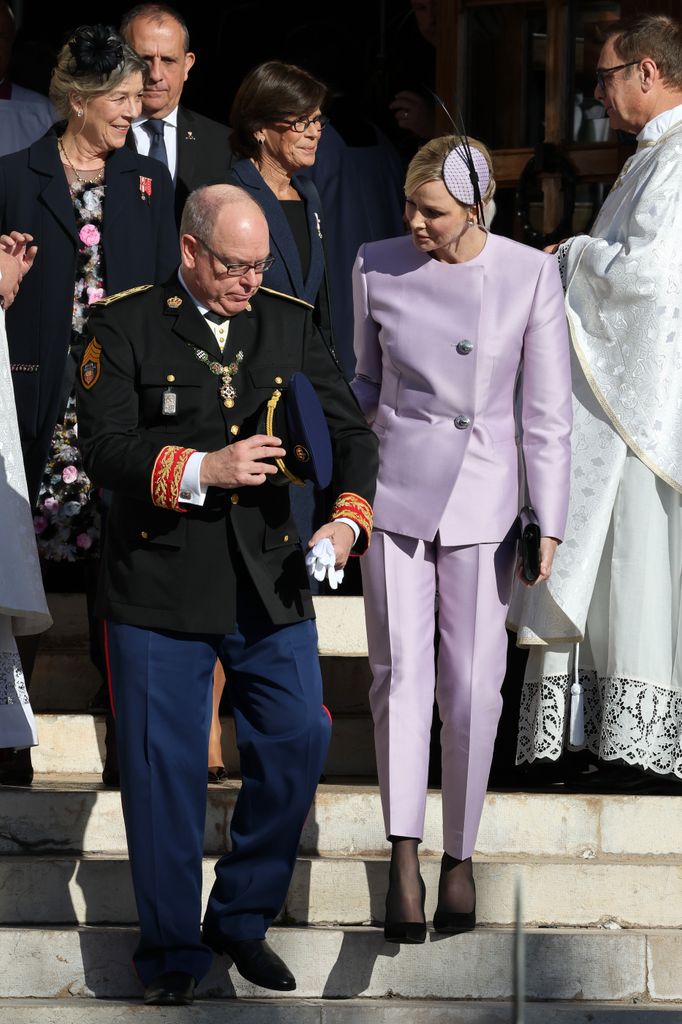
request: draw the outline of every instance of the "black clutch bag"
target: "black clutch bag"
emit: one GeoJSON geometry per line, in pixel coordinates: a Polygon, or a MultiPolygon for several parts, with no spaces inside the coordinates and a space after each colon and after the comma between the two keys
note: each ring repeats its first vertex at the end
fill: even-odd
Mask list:
{"type": "Polygon", "coordinates": [[[540,526],[534,509],[530,506],[524,506],[520,511],[518,516],[519,532],[518,550],[521,563],[521,570],[523,577],[527,582],[532,583],[536,581],[540,574],[540,526]]]}

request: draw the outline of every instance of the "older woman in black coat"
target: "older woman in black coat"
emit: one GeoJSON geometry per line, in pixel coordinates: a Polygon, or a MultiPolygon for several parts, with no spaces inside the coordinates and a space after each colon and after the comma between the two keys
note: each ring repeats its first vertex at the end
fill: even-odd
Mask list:
{"type": "Polygon", "coordinates": [[[157,161],[136,154],[124,145],[132,119],[138,115],[146,64],[111,30],[99,26],[79,28],[62,50],[52,78],[50,94],[56,109],[66,119],[32,146],[0,159],[0,233],[15,229],[32,234],[39,250],[32,272],[7,315],[7,330],[15,391],[31,501],[36,501],[53,433],[74,376],[68,351],[84,323],[89,301],[136,286],[155,283],[168,277],[178,264],[179,252],[173,213],[173,189],[168,171],[157,161]],[[75,286],[84,275],[83,263],[97,259],[97,284],[87,285],[84,294],[74,295],[75,286]],[[96,205],[101,207],[100,217],[91,216],[96,205]]]}
{"type": "MultiPolygon", "coordinates": [[[[83,471],[76,445],[77,429],[73,394],[75,362],[91,303],[116,292],[165,280],[177,266],[179,253],[173,210],[173,186],[166,167],[125,147],[127,131],[141,108],[141,94],[148,67],[110,27],[98,25],[79,27],[61,51],[51,81],[50,98],[64,121],[28,148],[0,159],[0,236],[14,229],[31,234],[39,248],[32,271],[7,314],[6,324],[13,382],[30,499],[36,510],[35,525],[42,561],[76,561],[96,555],[99,536],[97,500],[83,471]]],[[[25,673],[28,679],[35,651],[23,651],[25,673]]],[[[10,781],[31,781],[30,764],[10,781]]]]}

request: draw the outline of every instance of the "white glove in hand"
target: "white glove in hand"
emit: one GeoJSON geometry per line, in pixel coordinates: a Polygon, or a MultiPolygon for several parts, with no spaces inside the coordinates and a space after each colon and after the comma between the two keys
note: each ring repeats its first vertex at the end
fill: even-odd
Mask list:
{"type": "Polygon", "coordinates": [[[334,569],[336,558],[332,542],[329,538],[324,538],[315,544],[311,550],[307,553],[305,561],[309,574],[320,582],[327,578],[331,589],[335,590],[342,581],[344,576],[343,569],[334,569]]]}

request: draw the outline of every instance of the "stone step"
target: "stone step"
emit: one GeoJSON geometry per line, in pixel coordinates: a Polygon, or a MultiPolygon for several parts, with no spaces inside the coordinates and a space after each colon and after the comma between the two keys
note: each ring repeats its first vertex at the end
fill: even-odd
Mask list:
{"type": "MultiPolygon", "coordinates": [[[[35,711],[85,711],[103,682],[89,658],[85,595],[50,593],[47,600],[55,624],[42,636],[31,685],[32,703],[35,711]]],[[[316,597],[314,599],[324,683],[325,701],[332,712],[369,714],[368,693],[371,677],[367,660],[367,644],[362,597],[316,597]]]]}
{"type": "MultiPolygon", "coordinates": [[[[524,884],[524,924],[541,927],[660,928],[682,928],[682,859],[675,862],[551,861],[529,858],[522,862],[500,858],[479,858],[475,865],[480,925],[512,925],[515,920],[514,892],[517,879],[524,884]]],[[[135,924],[137,919],[128,862],[125,857],[27,856],[0,858],[0,925],[135,924]]],[[[359,926],[383,921],[388,872],[386,858],[300,858],[279,920],[287,924],[359,926]]],[[[421,863],[427,894],[426,913],[429,921],[434,915],[441,859],[423,857],[421,863]]],[[[203,893],[205,902],[214,880],[215,858],[204,859],[203,893]]]]}
{"type": "MultiPolygon", "coordinates": [[[[33,768],[40,773],[101,773],[104,757],[105,718],[100,714],[43,714],[36,715],[39,744],[32,752],[33,768]]],[[[373,777],[376,773],[372,721],[367,715],[334,714],[331,743],[324,770],[326,774],[335,775],[373,777]]],[[[222,719],[222,744],[224,763],[229,772],[238,772],[239,762],[234,730],[234,720],[230,717],[222,719]]]]}
{"type": "MultiPolygon", "coordinates": [[[[367,642],[363,598],[356,596],[314,596],[313,601],[317,622],[319,651],[322,656],[367,657],[367,642]]],[[[51,592],[46,595],[54,624],[42,637],[41,648],[48,652],[72,650],[77,651],[88,651],[88,633],[86,599],[84,593],[61,593],[51,592]]]]}
{"type": "MultiPolygon", "coordinates": [[[[481,928],[464,935],[448,937],[431,934],[424,946],[389,946],[379,928],[291,928],[271,928],[268,939],[294,972],[298,983],[293,998],[343,999],[355,997],[429,999],[510,999],[513,995],[512,965],[514,936],[511,929],[481,928]]],[[[682,936],[679,931],[538,929],[526,931],[526,994],[532,1000],[620,1001],[646,1003],[682,1001],[682,975],[679,970],[682,936]]],[[[140,987],[130,962],[137,938],[135,930],[115,927],[87,927],[60,929],[0,927],[0,961],[9,967],[0,973],[0,998],[63,998],[67,995],[125,999],[139,997],[140,987]]],[[[272,998],[276,995],[250,985],[233,970],[227,975],[227,958],[217,958],[199,990],[209,995],[272,998]]]]}
{"type": "MultiPolygon", "coordinates": [[[[203,999],[180,1011],[176,1008],[146,1007],[137,1002],[65,999],[0,999],[0,1021],[15,1024],[147,1024],[263,1024],[509,1024],[513,1019],[512,1005],[505,1001],[364,999],[320,1000],[294,998],[265,1000],[203,999]]],[[[524,1024],[663,1024],[680,1020],[680,1004],[660,1003],[652,1005],[582,1002],[537,1002],[525,1004],[524,1024]]]]}
{"type": "MultiPolygon", "coordinates": [[[[35,713],[80,713],[87,712],[95,695],[100,691],[102,680],[89,658],[87,651],[39,652],[31,684],[31,701],[35,713]]],[[[355,657],[320,656],[324,693],[324,702],[334,716],[338,714],[358,714],[368,718],[370,714],[368,694],[371,683],[371,672],[366,658],[355,657]]]]}
{"type": "MultiPolygon", "coordinates": [[[[676,862],[682,851],[682,825],[675,797],[488,792],[476,847],[479,855],[513,859],[550,858],[606,862],[645,858],[676,862]]],[[[119,792],[98,786],[95,776],[56,776],[37,776],[31,788],[0,786],[0,855],[64,853],[72,852],[125,854],[126,848],[119,792]]],[[[362,856],[385,856],[388,849],[384,834],[378,786],[341,780],[320,785],[302,834],[301,855],[362,856]]],[[[232,780],[222,786],[209,786],[205,846],[207,854],[220,854],[226,849],[230,817],[240,784],[232,780]]],[[[441,803],[439,791],[428,791],[423,854],[440,855],[442,848],[441,803]]]]}

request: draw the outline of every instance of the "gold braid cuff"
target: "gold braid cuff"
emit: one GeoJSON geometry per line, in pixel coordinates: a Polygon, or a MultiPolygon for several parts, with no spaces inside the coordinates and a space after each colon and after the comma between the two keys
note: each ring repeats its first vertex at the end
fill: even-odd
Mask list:
{"type": "Polygon", "coordinates": [[[352,521],[364,532],[366,539],[366,547],[369,546],[371,536],[373,520],[373,513],[372,506],[361,496],[352,492],[343,492],[337,499],[332,509],[330,519],[346,518],[352,521]]]}
{"type": "Polygon", "coordinates": [[[195,449],[169,445],[160,450],[154,464],[151,480],[151,495],[153,504],[159,507],[182,512],[187,511],[178,505],[181,480],[189,457],[194,453],[195,449]]]}

